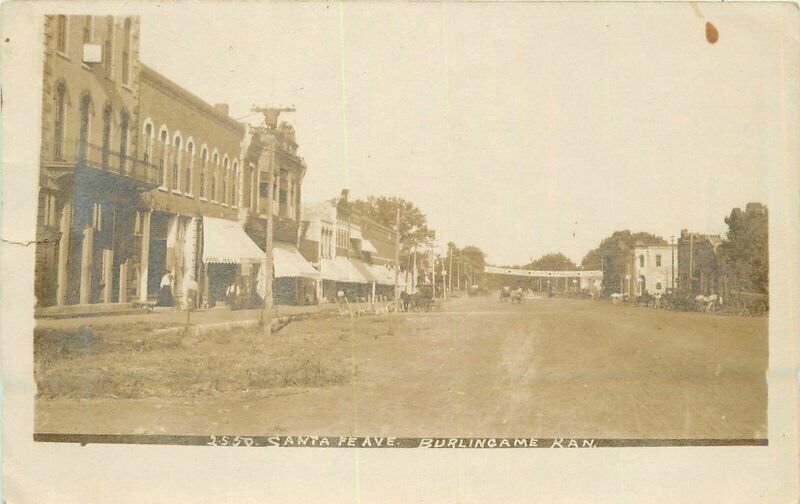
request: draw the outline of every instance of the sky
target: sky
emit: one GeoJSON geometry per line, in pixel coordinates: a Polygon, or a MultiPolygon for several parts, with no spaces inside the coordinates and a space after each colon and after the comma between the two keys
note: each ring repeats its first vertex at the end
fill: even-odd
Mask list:
{"type": "Polygon", "coordinates": [[[584,255],[615,230],[647,231],[669,238],[684,228],[701,232],[725,232],[724,215],[752,200],[767,203],[769,175],[782,164],[780,17],[770,4],[746,5],[681,4],[370,3],[243,3],[215,9],[213,4],[162,4],[141,14],[141,60],[210,103],[229,103],[232,117],[247,120],[252,104],[294,105],[298,110],[283,117],[296,127],[299,152],[309,165],[302,192],[306,203],[331,198],[348,186],[354,199],[374,195],[400,196],[414,202],[427,216],[440,244],[476,245],[486,253],[490,264],[522,264],[545,253],[561,252],[579,263],[584,255]],[[715,24],[720,38],[714,45],[706,40],[706,21],[715,24]]]}

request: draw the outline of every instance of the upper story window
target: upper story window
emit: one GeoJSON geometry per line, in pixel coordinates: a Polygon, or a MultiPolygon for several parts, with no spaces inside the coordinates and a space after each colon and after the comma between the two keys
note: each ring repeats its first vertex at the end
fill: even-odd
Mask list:
{"type": "Polygon", "coordinates": [[[122,59],[122,83],[129,86],[131,82],[130,78],[131,56],[131,38],[132,36],[131,19],[126,17],[124,24],[124,35],[122,59]]]}
{"type": "Polygon", "coordinates": [[[222,203],[226,204],[229,202],[228,185],[228,180],[230,176],[229,168],[230,169],[229,163],[229,159],[226,157],[223,162],[223,169],[222,186],[221,190],[222,194],[222,203]]]}
{"type": "Polygon", "coordinates": [[[120,146],[119,150],[120,154],[120,166],[121,168],[126,165],[127,161],[128,151],[129,119],[129,115],[127,111],[123,111],[120,120],[120,146]]]}
{"type": "Polygon", "coordinates": [[[185,167],[185,173],[183,181],[184,185],[183,191],[191,195],[192,190],[193,174],[194,146],[193,142],[189,141],[187,144],[187,152],[188,160],[185,167]]]}
{"type": "Polygon", "coordinates": [[[154,137],[152,124],[149,123],[145,125],[144,134],[144,150],[143,159],[145,164],[149,163],[152,158],[153,138],[154,137]]]}
{"type": "Polygon", "coordinates": [[[174,153],[172,169],[172,190],[178,190],[179,186],[180,171],[181,161],[181,150],[182,140],[180,136],[176,135],[174,139],[174,153]]]}
{"type": "Polygon", "coordinates": [[[85,16],[84,24],[83,29],[83,44],[91,43],[92,39],[93,25],[93,20],[92,16],[85,16]]]}
{"type": "Polygon", "coordinates": [[[201,165],[199,177],[199,197],[205,197],[205,180],[208,161],[208,152],[206,148],[203,148],[201,152],[201,165]]]}
{"type": "Polygon", "coordinates": [[[211,176],[210,196],[212,200],[216,201],[217,193],[216,195],[217,169],[219,165],[219,155],[215,152],[212,159],[211,176]]]}
{"type": "Polygon", "coordinates": [[[66,132],[65,128],[66,110],[66,85],[61,81],[56,88],[56,105],[54,131],[54,147],[53,154],[55,160],[63,160],[64,156],[64,145],[66,132]]]}
{"type": "Polygon", "coordinates": [[[159,165],[159,178],[161,182],[161,186],[165,188],[167,187],[167,171],[165,167],[166,163],[167,154],[168,138],[168,132],[164,129],[162,129],[160,135],[161,156],[158,163],[159,165]]]}
{"type": "Polygon", "coordinates": [[[238,206],[238,199],[239,177],[239,166],[237,161],[234,161],[233,166],[233,170],[232,195],[231,202],[233,206],[238,206]]]}
{"type": "Polygon", "coordinates": [[[102,149],[102,166],[107,168],[109,159],[111,135],[113,111],[110,104],[105,106],[103,113],[103,126],[102,149]]]}
{"type": "Polygon", "coordinates": [[[656,267],[661,267],[662,263],[662,256],[660,255],[656,255],[656,267]]]}
{"type": "Polygon", "coordinates": [[[645,260],[644,255],[640,255],[639,258],[639,265],[642,269],[644,266],[645,260]]]}
{"type": "Polygon", "coordinates": [[[114,20],[113,16],[107,16],[107,30],[103,56],[106,74],[107,78],[113,78],[114,60],[114,20]]]}
{"type": "Polygon", "coordinates": [[[63,15],[58,15],[56,18],[56,47],[58,51],[62,52],[66,52],[67,48],[67,16],[63,15]]]}
{"type": "Polygon", "coordinates": [[[80,107],[80,119],[79,142],[79,153],[82,158],[86,153],[86,146],[89,140],[90,126],[90,116],[92,112],[92,102],[91,97],[88,93],[82,96],[80,107]]]}

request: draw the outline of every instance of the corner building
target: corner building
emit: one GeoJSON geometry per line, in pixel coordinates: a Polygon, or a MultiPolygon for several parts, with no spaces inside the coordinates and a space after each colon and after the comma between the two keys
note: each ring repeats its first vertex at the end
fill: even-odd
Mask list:
{"type": "MultiPolygon", "coordinates": [[[[274,202],[266,201],[270,181],[263,161],[265,148],[254,148],[252,128],[229,117],[227,105],[211,105],[139,61],[139,18],[58,15],[45,17],[45,52],[36,284],[37,306],[91,305],[102,303],[153,303],[165,273],[172,273],[176,302],[185,303],[189,282],[198,282],[196,305],[210,307],[224,296],[226,288],[235,282],[254,294],[254,277],[264,260],[265,218],[270,210],[275,216],[274,246],[285,252],[274,257],[275,269],[285,278],[300,277],[305,266],[297,262],[298,228],[301,188],[307,166],[298,155],[293,127],[285,123],[273,124],[268,154],[273,170],[274,202]]],[[[284,297],[297,300],[302,295],[291,292],[284,297]]]]}

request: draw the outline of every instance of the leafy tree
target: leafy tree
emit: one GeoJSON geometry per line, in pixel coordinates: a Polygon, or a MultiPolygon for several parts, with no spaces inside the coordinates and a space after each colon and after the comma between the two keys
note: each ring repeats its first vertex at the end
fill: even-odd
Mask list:
{"type": "Polygon", "coordinates": [[[603,270],[603,288],[606,293],[619,292],[621,282],[628,273],[627,268],[630,263],[633,250],[637,244],[648,245],[666,245],[667,241],[661,237],[647,232],[639,232],[633,233],[629,230],[616,231],[602,241],[598,247],[589,251],[583,259],[581,265],[584,270],[603,270]]]}
{"type": "Polygon", "coordinates": [[[724,221],[728,226],[727,240],[719,246],[719,257],[722,264],[722,268],[734,289],[768,294],[769,255],[768,244],[768,214],[766,206],[756,203],[748,203],[745,212],[736,207],[724,221]]]}
{"type": "Polygon", "coordinates": [[[524,269],[546,271],[557,271],[576,270],[578,269],[574,262],[561,253],[550,253],[544,255],[528,264],[522,267],[524,269]]]}
{"type": "MultiPolygon", "coordinates": [[[[464,271],[467,271],[469,277],[473,283],[480,284],[483,277],[484,268],[486,264],[485,255],[481,249],[475,246],[466,246],[460,249],[452,242],[448,242],[448,255],[444,258],[449,268],[449,259],[451,254],[453,257],[452,268],[456,268],[458,264],[464,265],[464,271]]],[[[466,285],[466,277],[463,284],[466,285]]]]}
{"type": "Polygon", "coordinates": [[[351,203],[353,212],[363,215],[384,226],[394,230],[396,223],[396,213],[398,206],[400,209],[400,239],[401,253],[406,256],[414,247],[418,248],[428,245],[435,236],[435,232],[428,228],[426,216],[411,202],[398,197],[370,196],[365,200],[356,200],[351,203]]]}
{"type": "Polygon", "coordinates": [[[342,189],[340,198],[337,201],[336,207],[337,209],[337,217],[345,221],[349,221],[352,215],[353,211],[353,203],[349,199],[349,189],[342,189]]]}

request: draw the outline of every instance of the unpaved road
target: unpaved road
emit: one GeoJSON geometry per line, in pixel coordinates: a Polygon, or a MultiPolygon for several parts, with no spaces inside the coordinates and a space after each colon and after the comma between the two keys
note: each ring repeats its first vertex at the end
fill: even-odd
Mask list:
{"type": "MultiPolygon", "coordinates": [[[[161,373],[163,367],[210,365],[224,355],[264,355],[264,360],[311,359],[322,366],[337,366],[338,383],[307,386],[251,386],[244,390],[218,390],[138,398],[56,396],[37,400],[35,432],[96,434],[103,433],[376,436],[671,438],[765,438],[767,434],[767,319],[719,316],[619,306],[600,301],[535,299],[513,306],[490,298],[452,300],[441,312],[368,317],[352,320],[310,320],[292,324],[255,351],[248,336],[214,342],[190,342],[155,350],[146,373],[161,373]],[[211,352],[201,362],[190,357],[199,352],[211,352]]],[[[61,362],[48,372],[62,378],[99,358],[91,355],[61,362]]]]}

